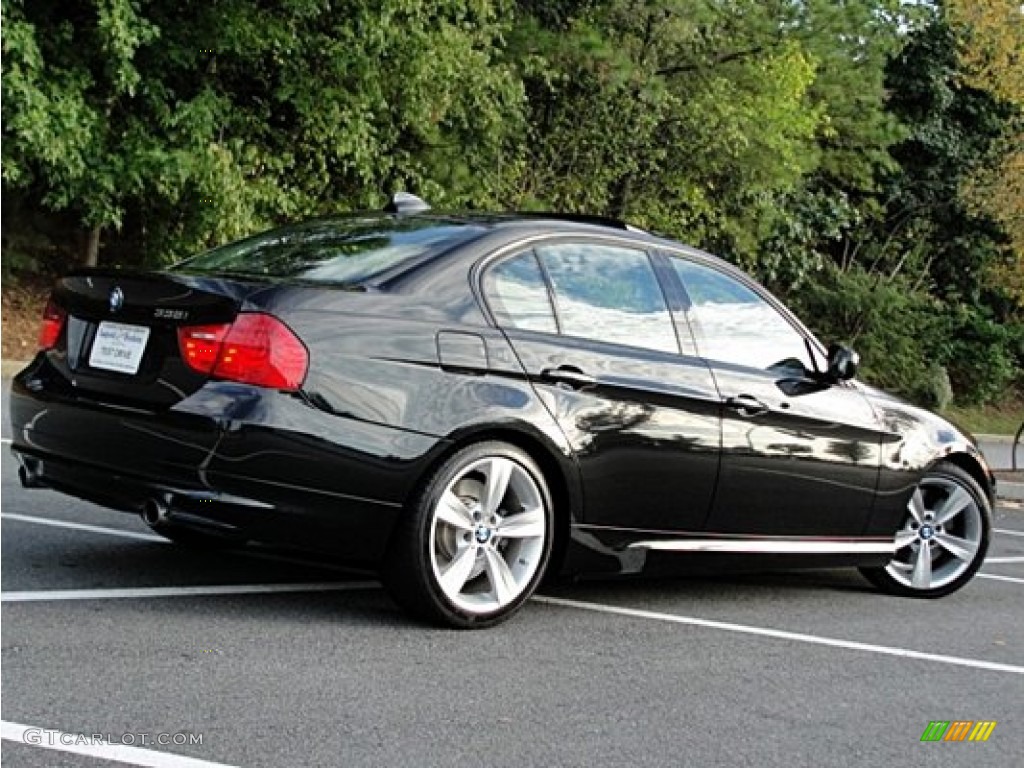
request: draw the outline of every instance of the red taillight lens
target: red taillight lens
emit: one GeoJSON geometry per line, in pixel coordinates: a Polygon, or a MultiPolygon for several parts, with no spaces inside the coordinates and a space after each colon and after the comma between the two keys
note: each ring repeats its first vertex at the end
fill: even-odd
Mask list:
{"type": "Polygon", "coordinates": [[[199,372],[206,374],[212,373],[219,357],[222,343],[230,328],[230,324],[209,325],[184,327],[178,329],[179,350],[182,358],[190,367],[199,372]]]}
{"type": "Polygon", "coordinates": [[[46,350],[53,348],[58,341],[66,319],[66,312],[50,298],[44,310],[39,337],[39,345],[41,349],[46,350]]]}
{"type": "Polygon", "coordinates": [[[308,351],[288,326],[274,316],[263,313],[248,312],[239,314],[232,324],[182,327],[178,330],[179,346],[182,359],[195,370],[223,379],[283,390],[297,390],[304,380],[308,366],[308,351]]]}
{"type": "Polygon", "coordinates": [[[284,323],[271,315],[260,313],[243,313],[238,315],[222,345],[220,357],[214,370],[214,375],[221,378],[273,388],[292,390],[298,389],[305,377],[308,365],[308,354],[304,345],[284,323]]]}

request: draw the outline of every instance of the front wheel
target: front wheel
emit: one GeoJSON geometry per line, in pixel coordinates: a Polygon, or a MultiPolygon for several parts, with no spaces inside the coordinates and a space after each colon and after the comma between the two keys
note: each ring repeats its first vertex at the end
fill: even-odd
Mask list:
{"type": "Polygon", "coordinates": [[[959,589],[971,579],[983,563],[989,545],[991,525],[991,509],[987,498],[973,478],[959,467],[949,463],[941,463],[922,479],[910,500],[903,523],[895,538],[896,550],[893,559],[884,567],[860,569],[864,576],[884,591],[898,595],[929,598],[940,597],[959,589]]]}
{"type": "Polygon", "coordinates": [[[538,586],[550,556],[553,534],[552,501],[542,472],[529,455],[514,446],[498,442],[482,442],[463,449],[449,458],[423,486],[397,529],[382,575],[386,587],[400,605],[425,620],[460,628],[487,627],[507,619],[519,609],[538,586]]]}

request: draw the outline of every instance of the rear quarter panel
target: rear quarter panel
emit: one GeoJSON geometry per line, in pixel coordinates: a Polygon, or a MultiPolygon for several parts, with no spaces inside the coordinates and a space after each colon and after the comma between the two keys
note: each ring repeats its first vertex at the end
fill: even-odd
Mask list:
{"type": "MultiPolygon", "coordinates": [[[[304,529],[333,537],[355,533],[337,529],[344,517],[340,508],[359,509],[359,515],[375,514],[388,529],[428,471],[462,443],[506,431],[544,446],[559,464],[567,483],[573,480],[572,453],[556,423],[537,398],[503,333],[487,325],[465,283],[468,301],[443,304],[441,292],[434,293],[437,304],[398,291],[361,293],[306,288],[275,291],[257,305],[280,316],[306,344],[310,357],[309,373],[299,394],[268,393],[251,387],[250,404],[237,384],[211,383],[189,402],[192,410],[215,412],[231,401],[224,437],[209,468],[221,487],[234,476],[268,484],[264,498],[278,495],[285,506],[290,488],[314,499],[293,512],[306,517],[304,529]]],[[[570,497],[579,497],[575,484],[570,497]]]]}

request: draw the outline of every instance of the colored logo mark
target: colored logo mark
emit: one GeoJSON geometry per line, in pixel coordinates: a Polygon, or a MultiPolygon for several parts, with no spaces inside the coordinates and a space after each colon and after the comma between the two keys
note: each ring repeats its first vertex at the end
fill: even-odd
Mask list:
{"type": "Polygon", "coordinates": [[[988,740],[997,724],[997,721],[930,721],[919,741],[926,742],[948,741],[952,742],[973,741],[982,742],[988,740]]]}

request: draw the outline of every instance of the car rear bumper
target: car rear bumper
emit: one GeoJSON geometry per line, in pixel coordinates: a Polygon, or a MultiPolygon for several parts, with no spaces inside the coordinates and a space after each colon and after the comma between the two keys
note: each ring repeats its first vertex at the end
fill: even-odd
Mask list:
{"type": "Polygon", "coordinates": [[[19,460],[24,483],[30,487],[46,487],[118,510],[139,513],[149,500],[164,504],[179,523],[209,526],[248,539],[327,552],[363,566],[381,560],[411,484],[444,443],[438,439],[323,413],[298,398],[271,391],[214,382],[169,410],[158,412],[92,401],[41,385],[28,369],[12,381],[10,413],[13,431],[12,450],[19,460]]]}

